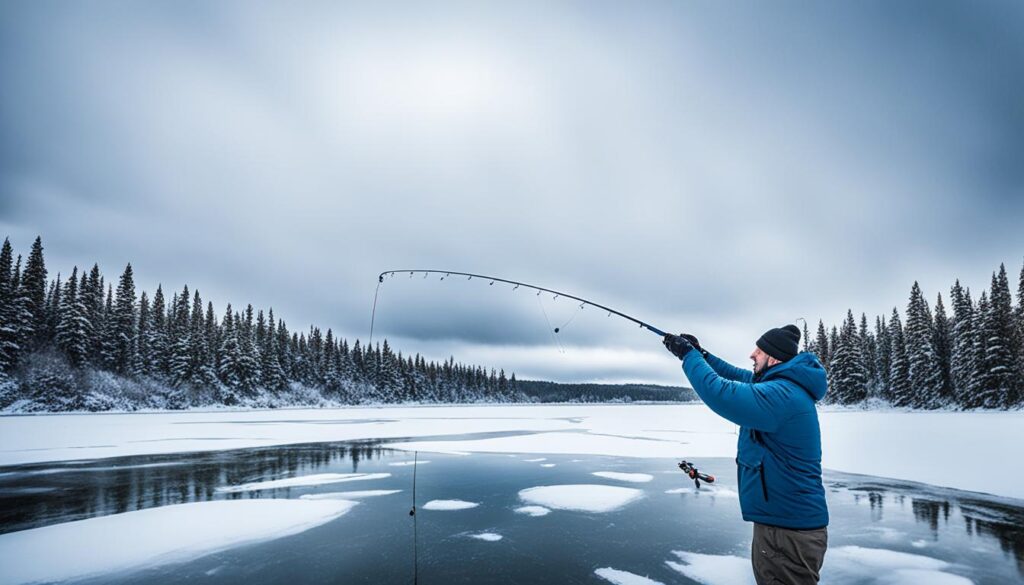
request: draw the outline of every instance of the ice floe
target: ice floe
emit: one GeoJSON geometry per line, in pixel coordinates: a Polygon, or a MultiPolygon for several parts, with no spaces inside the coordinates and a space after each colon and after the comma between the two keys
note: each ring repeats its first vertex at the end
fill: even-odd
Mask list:
{"type": "Polygon", "coordinates": [[[322,473],[274,480],[255,482],[232,486],[217,487],[216,491],[222,493],[233,493],[281,488],[313,486],[344,482],[380,479],[390,477],[391,473],[322,473]]]}
{"type": "Polygon", "coordinates": [[[546,461],[546,458],[545,458],[541,457],[543,458],[526,459],[523,461],[528,462],[541,462],[546,461]]]}
{"type": "Polygon", "coordinates": [[[539,486],[522,490],[518,493],[521,499],[528,503],[558,509],[588,512],[609,512],[619,509],[640,498],[644,494],[641,490],[623,487],[592,484],[569,484],[567,485],[539,486]]]}
{"type": "Polygon", "coordinates": [[[390,495],[399,493],[403,490],[363,490],[361,491],[352,491],[330,492],[314,494],[305,494],[299,497],[304,500],[345,500],[390,495]]]}
{"type": "Polygon", "coordinates": [[[607,567],[595,570],[595,574],[605,580],[616,585],[664,585],[660,582],[649,578],[613,568],[607,567]]]}
{"type": "Polygon", "coordinates": [[[515,508],[515,513],[524,514],[535,517],[545,516],[550,513],[551,509],[541,506],[529,505],[515,508]]]}
{"type": "Polygon", "coordinates": [[[233,547],[293,535],[325,523],[348,512],[357,502],[341,500],[325,501],[308,501],[281,499],[248,499],[211,501],[173,505],[87,519],[9,533],[0,535],[0,585],[63,581],[186,561],[233,547]]]}
{"type": "Polygon", "coordinates": [[[604,471],[600,471],[598,472],[593,472],[592,474],[599,477],[621,481],[636,483],[641,483],[653,481],[653,476],[645,473],[627,473],[604,471]]]}
{"type": "Polygon", "coordinates": [[[479,506],[479,503],[465,501],[454,499],[452,500],[431,500],[422,506],[423,509],[432,510],[443,511],[460,510],[472,508],[479,506]]]}
{"type": "Polygon", "coordinates": [[[551,468],[556,466],[556,464],[552,463],[542,463],[540,466],[544,468],[551,468]]]}
{"type": "Polygon", "coordinates": [[[483,532],[481,533],[469,534],[468,537],[489,542],[495,542],[500,540],[504,537],[499,534],[490,532],[483,532]]]}

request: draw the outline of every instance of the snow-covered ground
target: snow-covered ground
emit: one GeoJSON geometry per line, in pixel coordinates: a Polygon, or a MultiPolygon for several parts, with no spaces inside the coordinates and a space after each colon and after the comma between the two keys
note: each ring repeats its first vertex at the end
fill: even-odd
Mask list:
{"type": "MultiPolygon", "coordinates": [[[[209,450],[357,439],[391,439],[494,432],[523,434],[458,440],[410,440],[393,445],[402,449],[453,453],[500,452],[536,454],[576,454],[675,458],[734,457],[737,428],[699,404],[689,405],[555,405],[372,407],[365,408],[127,414],[85,414],[0,417],[0,465],[209,450]]],[[[1024,499],[1024,466],[1008,464],[1018,458],[1024,440],[1024,412],[975,412],[825,411],[820,412],[825,468],[901,479],[1024,499]]]]}
{"type": "Polygon", "coordinates": [[[173,505],[81,520],[0,535],[0,585],[62,581],[163,564],[181,562],[233,547],[292,535],[327,522],[350,511],[358,503],[344,500],[313,501],[276,499],[224,500],[173,505]]]}

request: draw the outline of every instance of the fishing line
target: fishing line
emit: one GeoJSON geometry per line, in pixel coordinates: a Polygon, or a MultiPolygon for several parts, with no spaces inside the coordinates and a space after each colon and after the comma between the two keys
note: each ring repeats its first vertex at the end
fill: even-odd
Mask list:
{"type": "Polygon", "coordinates": [[[549,319],[538,292],[538,294],[536,297],[539,305],[543,314],[548,327],[548,330],[551,335],[553,340],[558,348],[560,353],[564,354],[565,353],[564,349],[555,334],[559,330],[557,329],[552,330],[551,323],[549,319]]]}
{"type": "Polygon", "coordinates": [[[391,277],[400,273],[408,273],[411,278],[415,273],[443,275],[442,279],[452,275],[467,276],[467,281],[476,278],[490,281],[491,285],[498,282],[515,285],[515,288],[523,287],[552,294],[556,297],[563,296],[580,302],[584,305],[590,305],[608,312],[609,316],[615,315],[637,324],[642,327],[663,338],[666,333],[660,329],[629,315],[583,298],[562,292],[517,281],[495,277],[463,272],[435,270],[402,270],[386,271],[379,274],[378,281],[374,297],[373,309],[371,314],[370,337],[369,343],[372,347],[373,333],[377,300],[381,284],[383,283],[385,276],[391,277]]]}
{"type": "Polygon", "coordinates": [[[414,537],[413,541],[414,547],[414,585],[418,585],[418,535],[416,509],[416,481],[418,466],[418,451],[414,451],[414,458],[413,488],[412,493],[412,506],[410,510],[409,515],[413,517],[414,527],[414,537]]]}

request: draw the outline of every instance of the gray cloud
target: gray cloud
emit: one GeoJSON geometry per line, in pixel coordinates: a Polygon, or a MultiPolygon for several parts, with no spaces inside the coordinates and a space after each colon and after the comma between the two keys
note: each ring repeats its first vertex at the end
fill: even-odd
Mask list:
{"type": "MultiPolygon", "coordinates": [[[[703,4],[519,3],[508,5],[470,3],[365,5],[244,3],[11,2],[0,8],[0,223],[21,251],[42,233],[53,272],[99,261],[110,276],[132,261],[141,286],[197,287],[222,310],[225,302],[271,306],[296,329],[315,323],[349,336],[366,337],[376,273],[390,268],[427,267],[490,273],[562,289],[610,305],[670,329],[692,329],[739,362],[763,329],[799,317],[837,321],[849,307],[875,314],[903,304],[915,278],[931,297],[957,277],[981,287],[997,262],[1019,263],[1024,244],[1024,83],[1023,8],[1015,2],[816,5],[703,4]]],[[[603,350],[658,352],[654,337],[588,313],[563,333],[580,358],[558,352],[535,301],[465,286],[388,282],[380,309],[378,330],[406,352],[478,356],[531,377],[671,381],[678,372],[654,369],[644,358],[612,365],[603,350]]]]}

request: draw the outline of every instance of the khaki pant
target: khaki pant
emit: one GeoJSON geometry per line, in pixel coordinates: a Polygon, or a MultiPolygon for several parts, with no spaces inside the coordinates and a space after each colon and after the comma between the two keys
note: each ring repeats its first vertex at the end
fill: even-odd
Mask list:
{"type": "Polygon", "coordinates": [[[818,583],[827,545],[827,529],[803,530],[794,530],[754,523],[752,546],[752,562],[755,578],[758,585],[814,585],[818,583]]]}

